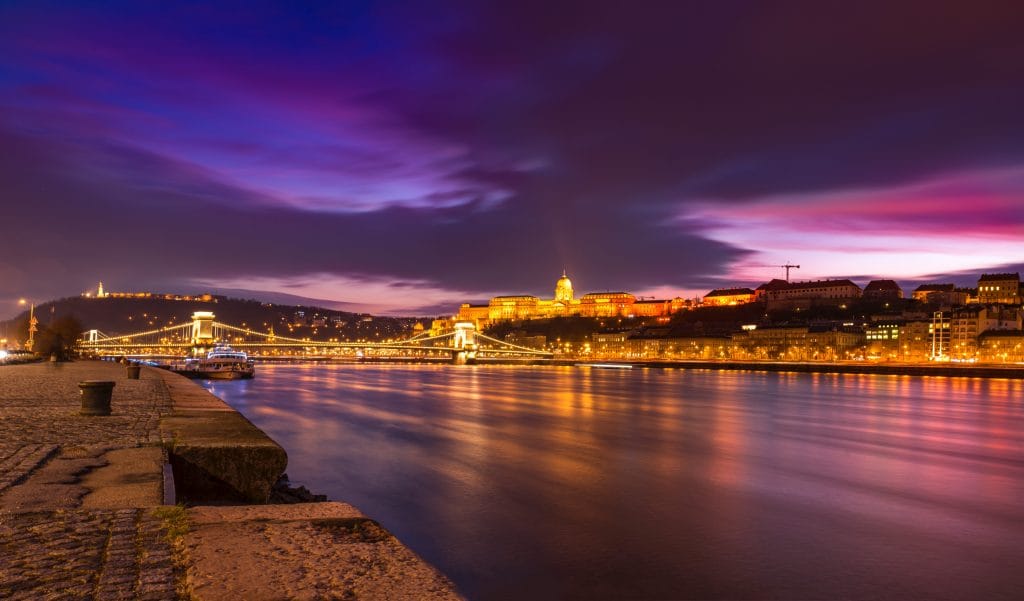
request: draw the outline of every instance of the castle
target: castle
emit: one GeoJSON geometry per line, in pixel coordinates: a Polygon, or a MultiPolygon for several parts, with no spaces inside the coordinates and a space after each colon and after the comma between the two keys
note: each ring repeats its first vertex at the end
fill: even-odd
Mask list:
{"type": "Polygon", "coordinates": [[[465,303],[460,306],[456,320],[474,322],[479,329],[498,321],[536,319],[566,316],[613,318],[618,317],[664,317],[688,307],[690,302],[678,297],[666,300],[639,299],[629,292],[606,292],[588,293],[576,299],[572,283],[565,271],[556,282],[552,299],[544,299],[531,295],[494,296],[487,304],[476,305],[465,303]]]}

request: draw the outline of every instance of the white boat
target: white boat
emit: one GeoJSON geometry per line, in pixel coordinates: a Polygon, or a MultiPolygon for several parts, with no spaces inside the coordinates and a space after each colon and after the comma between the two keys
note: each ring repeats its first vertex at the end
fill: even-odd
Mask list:
{"type": "Polygon", "coordinates": [[[173,369],[186,377],[209,379],[246,379],[253,378],[255,372],[254,363],[245,352],[233,349],[225,344],[218,344],[203,357],[186,359],[184,365],[173,369]]]}

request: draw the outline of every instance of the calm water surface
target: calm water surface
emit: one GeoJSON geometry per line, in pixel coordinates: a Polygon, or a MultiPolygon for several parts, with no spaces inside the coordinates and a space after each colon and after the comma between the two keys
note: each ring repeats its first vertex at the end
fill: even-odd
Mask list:
{"type": "Polygon", "coordinates": [[[208,387],[287,448],[291,480],[363,509],[453,580],[470,599],[837,599],[1024,599],[1024,381],[667,370],[608,370],[556,367],[260,365],[255,381],[210,383],[208,387]]]}

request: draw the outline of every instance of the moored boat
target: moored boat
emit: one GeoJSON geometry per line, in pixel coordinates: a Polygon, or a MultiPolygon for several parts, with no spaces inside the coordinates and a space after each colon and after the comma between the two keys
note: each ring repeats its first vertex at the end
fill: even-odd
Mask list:
{"type": "Polygon", "coordinates": [[[254,363],[245,352],[233,349],[225,344],[218,344],[203,357],[186,359],[184,364],[172,367],[173,371],[192,378],[229,380],[253,378],[255,372],[254,363]]]}

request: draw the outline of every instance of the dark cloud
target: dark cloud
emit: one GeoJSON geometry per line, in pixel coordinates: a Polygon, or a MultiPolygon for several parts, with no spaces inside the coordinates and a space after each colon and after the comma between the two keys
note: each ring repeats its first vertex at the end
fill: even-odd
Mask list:
{"type": "Polygon", "coordinates": [[[473,292],[536,290],[565,265],[582,281],[616,283],[617,287],[632,288],[669,281],[688,273],[720,270],[741,251],[674,227],[668,222],[652,227],[652,217],[631,207],[560,198],[558,189],[538,183],[515,201],[482,211],[472,204],[437,210],[396,207],[355,214],[322,214],[266,205],[246,191],[203,179],[194,171],[170,162],[161,165],[154,156],[119,147],[115,153],[128,172],[140,177],[125,179],[116,174],[96,174],[88,181],[70,175],[79,171],[77,163],[59,160],[68,153],[67,145],[43,143],[6,133],[0,143],[12,151],[0,168],[14,202],[5,209],[4,233],[19,256],[0,260],[0,266],[14,274],[8,281],[12,294],[21,289],[47,294],[84,288],[100,278],[130,282],[138,286],[166,286],[176,281],[254,276],[287,278],[304,273],[328,273],[375,278],[382,275],[473,292]]]}
{"type": "MultiPolygon", "coordinates": [[[[726,226],[743,227],[743,210],[770,196],[826,194],[838,190],[902,185],[951,173],[1020,165],[1024,157],[1024,79],[1024,6],[1017,2],[801,2],[797,3],[595,2],[448,3],[421,8],[401,3],[287,10],[253,7],[243,11],[185,5],[159,10],[133,5],[120,11],[95,5],[53,14],[29,3],[0,9],[0,164],[3,236],[10,251],[0,258],[0,298],[74,292],[102,278],[153,288],[240,277],[290,278],[320,274],[395,281],[485,297],[500,292],[548,293],[549,282],[564,266],[581,288],[686,288],[713,283],[753,250],[711,238],[723,224],[691,213],[707,203],[739,206],[726,226]]],[[[948,218],[900,215],[901,228],[953,232],[948,218]]],[[[1001,209],[958,216],[957,225],[987,232],[1001,209]]]]}
{"type": "Polygon", "coordinates": [[[441,49],[451,74],[426,95],[405,94],[393,100],[421,128],[458,133],[483,148],[499,143],[527,154],[542,153],[584,192],[597,188],[676,202],[681,198],[743,199],[761,195],[900,182],[945,170],[1004,164],[1021,160],[1024,121],[1018,117],[1024,94],[1018,68],[1024,61],[1024,5],[1014,2],[983,2],[967,8],[960,2],[895,2],[647,3],[643,8],[615,2],[593,2],[581,5],[526,2],[475,14],[473,30],[449,35],[441,49]]]}

